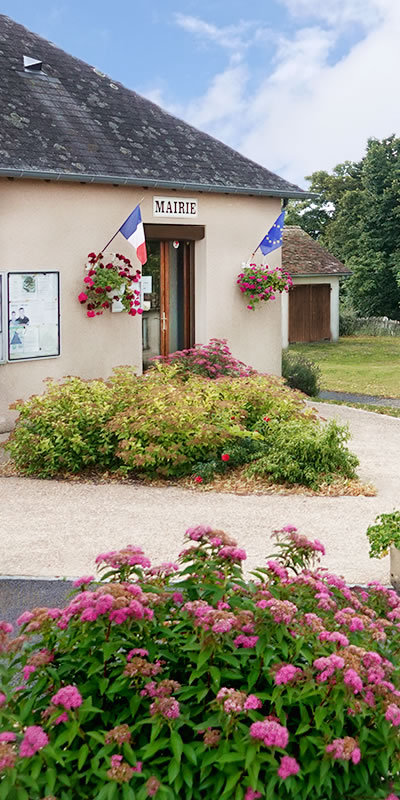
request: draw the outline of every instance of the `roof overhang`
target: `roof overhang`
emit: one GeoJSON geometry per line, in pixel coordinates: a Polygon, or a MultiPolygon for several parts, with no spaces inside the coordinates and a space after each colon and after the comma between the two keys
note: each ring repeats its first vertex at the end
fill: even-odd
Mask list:
{"type": "Polygon", "coordinates": [[[105,184],[111,184],[117,186],[136,186],[146,188],[178,190],[211,193],[277,197],[291,199],[306,199],[315,197],[318,195],[306,191],[265,189],[248,186],[228,186],[187,182],[169,181],[146,178],[127,177],[79,173],[8,168],[0,167],[0,177],[19,179],[31,179],[48,181],[105,184]]]}
{"type": "Polygon", "coordinates": [[[320,272],[321,273],[291,273],[289,269],[284,267],[284,264],[283,267],[288,274],[289,274],[292,279],[301,278],[306,278],[325,277],[329,278],[336,277],[348,277],[353,274],[352,271],[324,273],[320,272]]]}

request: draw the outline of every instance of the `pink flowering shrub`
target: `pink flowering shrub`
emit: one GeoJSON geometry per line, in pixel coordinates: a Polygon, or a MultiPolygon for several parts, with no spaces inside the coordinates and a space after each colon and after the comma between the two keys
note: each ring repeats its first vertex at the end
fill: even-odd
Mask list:
{"type": "Polygon", "coordinates": [[[374,583],[365,588],[347,586],[344,580],[316,566],[325,549],[319,540],[310,541],[290,525],[276,533],[276,553],[246,578],[241,571],[246,554],[227,533],[200,524],[186,530],[185,547],[176,561],[154,568],[141,549],[133,545],[98,556],[98,579],[86,578],[74,590],[65,608],[36,608],[21,615],[15,635],[8,623],[0,623],[0,690],[0,800],[71,800],[145,800],[150,796],[163,800],[206,800],[215,795],[222,800],[254,800],[261,798],[292,800],[398,800],[400,793],[400,674],[397,657],[400,647],[400,599],[394,591],[374,583]]]}
{"type": "Polygon", "coordinates": [[[212,338],[207,345],[198,344],[191,348],[175,352],[165,356],[156,357],[154,361],[175,366],[182,377],[186,377],[190,374],[200,375],[207,378],[214,379],[226,376],[237,377],[246,377],[257,374],[253,368],[234,358],[225,339],[218,339],[212,338]]]}
{"type": "Polygon", "coordinates": [[[265,265],[248,264],[238,276],[236,283],[237,283],[241,292],[248,302],[247,309],[254,310],[256,305],[261,301],[267,301],[276,299],[276,295],[289,290],[292,285],[291,276],[280,268],[269,268],[265,265]]]}

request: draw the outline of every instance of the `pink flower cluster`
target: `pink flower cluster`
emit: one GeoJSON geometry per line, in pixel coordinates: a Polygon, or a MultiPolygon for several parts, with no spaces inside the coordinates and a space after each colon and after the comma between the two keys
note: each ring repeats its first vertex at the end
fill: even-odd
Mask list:
{"type": "Polygon", "coordinates": [[[351,737],[337,738],[330,744],[326,746],[326,752],[331,755],[335,759],[343,760],[347,761],[351,760],[353,764],[359,764],[361,757],[361,752],[355,740],[351,737]]]}
{"type": "Polygon", "coordinates": [[[290,664],[283,664],[275,673],[274,678],[275,684],[279,685],[288,683],[298,678],[303,674],[303,670],[294,666],[290,664]]]}
{"type": "Polygon", "coordinates": [[[141,548],[131,545],[127,545],[126,547],[118,551],[114,550],[104,553],[98,555],[95,560],[96,564],[104,564],[114,569],[118,569],[122,566],[139,566],[143,568],[147,568],[151,567],[151,562],[144,554],[141,548]]]}
{"type": "Polygon", "coordinates": [[[91,582],[95,580],[94,576],[82,576],[74,581],[72,585],[76,588],[80,588],[81,586],[90,584],[91,582]]]}
{"type": "Polygon", "coordinates": [[[150,714],[153,716],[158,714],[167,719],[177,719],[180,715],[180,707],[179,702],[175,699],[171,697],[157,697],[154,701],[150,706],[150,714]]]}
{"type": "Polygon", "coordinates": [[[23,739],[20,746],[19,753],[21,757],[30,757],[45,747],[48,743],[49,739],[42,727],[34,725],[26,728],[23,739]]]}
{"type": "Polygon", "coordinates": [[[194,347],[175,352],[166,356],[161,356],[154,359],[163,363],[172,364],[179,368],[178,370],[184,372],[194,372],[205,377],[212,379],[217,379],[225,376],[240,377],[245,377],[256,374],[256,371],[239,360],[233,357],[225,339],[214,339],[210,339],[209,345],[195,345],[194,347]]]}
{"type": "Polygon", "coordinates": [[[296,605],[286,600],[280,600],[276,598],[272,598],[266,602],[266,606],[269,608],[275,622],[279,623],[282,622],[286,624],[290,624],[297,613],[297,609],[296,605]]]}
{"type": "Polygon", "coordinates": [[[234,562],[240,562],[247,559],[247,555],[245,550],[232,546],[224,546],[219,550],[218,555],[221,558],[233,561],[234,562]]]}
{"type": "Polygon", "coordinates": [[[82,697],[80,693],[76,687],[72,685],[67,685],[67,686],[60,688],[56,694],[52,698],[52,702],[56,705],[62,705],[66,709],[71,709],[80,707],[82,703],[82,697]]]}
{"type": "Polygon", "coordinates": [[[360,677],[357,672],[353,669],[348,669],[344,674],[343,680],[345,684],[351,688],[355,695],[363,689],[363,683],[360,677]]]}
{"type": "Polygon", "coordinates": [[[134,656],[139,656],[143,658],[144,658],[148,657],[149,653],[147,649],[141,648],[135,648],[131,650],[130,650],[127,655],[127,659],[128,663],[134,656]]]}
{"type": "Polygon", "coordinates": [[[259,792],[254,790],[250,787],[248,787],[245,795],[244,800],[259,800],[262,796],[263,795],[259,792]]]}
{"type": "Polygon", "coordinates": [[[0,743],[5,742],[12,742],[16,740],[16,736],[15,733],[6,731],[1,733],[0,734],[0,743]]]}
{"type": "Polygon", "coordinates": [[[82,622],[94,622],[101,616],[108,614],[110,621],[116,624],[122,624],[129,618],[135,619],[152,618],[154,613],[152,609],[145,607],[144,603],[148,603],[149,595],[145,593],[137,586],[133,584],[109,584],[109,586],[105,585],[94,591],[87,590],[77,593],[72,599],[70,603],[60,614],[57,625],[61,630],[67,628],[70,618],[77,617],[82,622]],[[123,604],[120,602],[123,597],[123,604]]]}
{"type": "Polygon", "coordinates": [[[289,733],[287,728],[283,726],[278,722],[274,720],[265,719],[265,720],[253,723],[250,727],[250,736],[255,739],[262,740],[266,746],[284,748],[287,746],[289,738],[289,733]]]}
{"type": "Polygon", "coordinates": [[[268,569],[272,572],[279,578],[280,578],[281,582],[285,582],[288,578],[288,571],[278,562],[274,560],[268,560],[267,565],[268,569]]]}
{"type": "Polygon", "coordinates": [[[391,703],[388,707],[385,714],[385,720],[392,722],[393,725],[397,727],[400,725],[400,709],[398,705],[391,703]]]}
{"type": "Polygon", "coordinates": [[[279,768],[278,769],[278,775],[283,781],[289,777],[298,773],[300,769],[299,765],[295,758],[287,756],[283,756],[281,759],[279,768]]]}
{"type": "Polygon", "coordinates": [[[319,640],[323,642],[323,641],[334,642],[339,644],[343,647],[349,646],[349,639],[345,635],[338,632],[323,631],[318,636],[319,640]]]}
{"type": "Polygon", "coordinates": [[[193,541],[204,541],[209,533],[211,533],[212,529],[211,527],[202,525],[197,525],[197,526],[186,529],[185,536],[193,541]]]}
{"type": "Polygon", "coordinates": [[[251,636],[247,636],[243,634],[238,635],[233,641],[234,646],[237,648],[241,647],[249,649],[255,647],[256,644],[259,638],[257,635],[251,636]]]}
{"type": "Polygon", "coordinates": [[[218,701],[222,702],[225,713],[229,714],[234,713],[241,713],[244,711],[256,710],[262,708],[262,701],[254,695],[251,694],[247,696],[245,692],[239,691],[232,688],[222,687],[219,691],[216,698],[218,701]]]}
{"type": "Polygon", "coordinates": [[[343,669],[345,663],[343,658],[334,654],[327,657],[321,657],[313,661],[313,666],[321,672],[317,677],[317,682],[324,682],[330,678],[334,674],[335,670],[343,669]]]}
{"type": "Polygon", "coordinates": [[[279,268],[274,268],[270,269],[266,266],[258,266],[254,264],[250,264],[244,267],[243,272],[239,273],[236,283],[238,284],[240,290],[250,301],[247,308],[254,310],[255,304],[261,300],[264,301],[271,299],[275,299],[277,293],[287,292],[292,285],[292,281],[288,273],[284,272],[279,268]]]}

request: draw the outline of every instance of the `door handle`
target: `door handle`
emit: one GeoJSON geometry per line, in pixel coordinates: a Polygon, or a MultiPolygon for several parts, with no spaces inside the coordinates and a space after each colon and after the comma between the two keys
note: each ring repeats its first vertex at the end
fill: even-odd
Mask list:
{"type": "Polygon", "coordinates": [[[161,317],[161,327],[162,331],[166,331],[166,330],[167,324],[166,326],[167,320],[165,312],[166,311],[163,311],[161,317]]]}

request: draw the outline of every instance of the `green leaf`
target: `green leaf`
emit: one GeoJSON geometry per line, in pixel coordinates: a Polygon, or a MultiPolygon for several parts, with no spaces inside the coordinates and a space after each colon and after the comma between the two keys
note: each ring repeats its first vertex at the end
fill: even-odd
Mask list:
{"type": "Polygon", "coordinates": [[[177,731],[172,731],[170,741],[171,745],[171,749],[176,760],[180,763],[183,750],[183,742],[181,737],[177,731]]]}
{"type": "Polygon", "coordinates": [[[168,770],[168,780],[170,784],[173,783],[180,771],[180,762],[175,759],[172,759],[169,765],[168,770]]]}
{"type": "Polygon", "coordinates": [[[57,773],[54,767],[49,767],[46,771],[45,775],[46,785],[46,789],[45,794],[52,794],[56,784],[57,777],[57,773]]]}
{"type": "Polygon", "coordinates": [[[83,744],[79,751],[78,762],[78,769],[81,770],[86,760],[89,753],[89,748],[87,744],[85,744],[87,743],[83,744]]]}
{"type": "Polygon", "coordinates": [[[122,792],[123,800],[135,800],[136,795],[132,787],[131,787],[127,784],[123,784],[122,788],[122,792]]]}
{"type": "Polygon", "coordinates": [[[239,780],[242,772],[238,771],[229,776],[224,787],[223,793],[221,796],[221,800],[227,799],[231,800],[232,792],[239,780]]]}
{"type": "Polygon", "coordinates": [[[192,768],[188,766],[190,765],[184,764],[183,763],[182,772],[183,778],[187,786],[191,789],[193,785],[193,773],[192,768]]]}
{"type": "Polygon", "coordinates": [[[184,744],[183,748],[183,752],[186,757],[193,765],[197,765],[197,756],[196,752],[193,747],[189,744],[184,744]]]}
{"type": "Polygon", "coordinates": [[[102,744],[104,744],[104,735],[103,735],[96,731],[91,731],[87,732],[89,736],[102,744]]]}
{"type": "Polygon", "coordinates": [[[243,760],[243,753],[240,753],[237,751],[230,752],[218,757],[218,762],[222,764],[227,763],[235,762],[238,761],[243,760]]]}
{"type": "Polygon", "coordinates": [[[200,653],[198,658],[197,663],[196,669],[199,670],[209,659],[212,652],[212,647],[208,647],[203,650],[200,653]]]}
{"type": "Polygon", "coordinates": [[[170,740],[164,737],[165,738],[156,739],[144,747],[141,753],[141,759],[145,760],[149,758],[153,755],[160,750],[164,749],[169,744],[170,740]]]}
{"type": "Polygon", "coordinates": [[[318,706],[320,707],[316,709],[314,717],[315,726],[318,730],[320,728],[323,721],[326,716],[327,712],[327,708],[323,706],[318,706]]]}
{"type": "Polygon", "coordinates": [[[215,686],[215,688],[219,688],[221,681],[221,673],[217,666],[211,666],[209,670],[213,683],[215,686]]]}
{"type": "Polygon", "coordinates": [[[256,756],[257,752],[257,747],[252,744],[249,744],[246,750],[245,767],[245,769],[248,770],[253,761],[256,756]]]}

